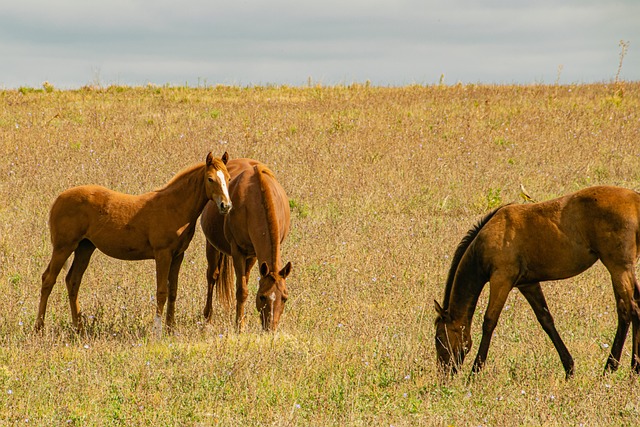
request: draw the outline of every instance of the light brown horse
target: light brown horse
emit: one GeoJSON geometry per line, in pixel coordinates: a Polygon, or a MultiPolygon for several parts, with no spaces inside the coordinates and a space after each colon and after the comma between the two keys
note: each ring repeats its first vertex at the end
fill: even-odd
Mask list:
{"type": "Polygon", "coordinates": [[[630,322],[632,323],[632,370],[640,374],[640,333],[640,289],[635,274],[635,265],[640,254],[640,193],[619,187],[599,186],[584,189],[561,198],[533,204],[503,206],[491,212],[469,231],[456,250],[448,276],[443,304],[435,303],[437,313],[435,344],[439,363],[446,370],[455,371],[471,348],[471,322],[479,296],[486,282],[490,281],[490,296],[482,327],[482,338],[471,372],[478,372],[485,363],[492,334],[509,293],[515,287],[519,289],[531,306],[541,326],[551,339],[561,359],[567,379],[574,373],[574,361],[558,333],[544,297],[540,282],[569,278],[586,270],[599,259],[609,271],[613,285],[618,318],[617,330],[605,368],[605,372],[617,370],[630,322]]]}
{"type": "Polygon", "coordinates": [[[190,167],[179,173],[163,187],[155,191],[135,196],[116,192],[103,187],[90,185],[71,188],[61,193],[52,205],[49,222],[53,253],[49,264],[42,276],[41,296],[35,329],[40,330],[43,326],[48,298],[59,274],[70,255],[74,253],[73,262],[66,277],[66,282],[73,324],[78,331],[82,330],[78,293],[82,277],[96,248],[111,257],[126,260],[156,259],[157,305],[154,327],[156,335],[161,335],[161,317],[168,296],[166,324],[169,329],[174,326],[174,315],[178,276],[184,254],[193,236],[198,217],[209,200],[221,215],[227,214],[232,206],[228,191],[229,174],[225,166],[229,155],[225,152],[222,158],[215,158],[209,152],[205,162],[190,167]]]}
{"type": "Polygon", "coordinates": [[[248,280],[250,271],[258,258],[260,276],[256,304],[264,330],[275,330],[281,317],[288,294],[285,279],[291,273],[291,262],[282,267],[281,254],[281,245],[289,232],[290,222],[290,209],[287,195],[269,168],[255,160],[239,158],[231,160],[226,164],[231,177],[229,189],[234,209],[229,215],[223,216],[210,204],[205,206],[201,219],[202,228],[207,239],[206,251],[208,263],[207,275],[208,289],[204,315],[207,320],[211,319],[213,289],[216,288],[218,299],[229,308],[233,295],[233,280],[231,268],[235,269],[236,283],[236,324],[239,330],[243,329],[245,317],[245,305],[248,294],[248,280]]]}

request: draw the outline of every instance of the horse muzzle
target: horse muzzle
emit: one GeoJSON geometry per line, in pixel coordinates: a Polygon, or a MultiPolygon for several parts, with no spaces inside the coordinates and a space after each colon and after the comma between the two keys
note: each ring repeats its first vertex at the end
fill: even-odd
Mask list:
{"type": "Polygon", "coordinates": [[[232,204],[231,202],[227,203],[223,202],[218,203],[218,207],[220,214],[225,215],[229,213],[232,208],[232,204]]]}

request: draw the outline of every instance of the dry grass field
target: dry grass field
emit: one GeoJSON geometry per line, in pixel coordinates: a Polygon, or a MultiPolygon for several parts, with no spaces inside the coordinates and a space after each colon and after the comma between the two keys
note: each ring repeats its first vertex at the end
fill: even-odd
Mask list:
{"type": "Polygon", "coordinates": [[[361,85],[330,87],[112,87],[62,91],[49,86],[0,92],[0,425],[178,426],[243,425],[333,425],[374,426],[640,425],[640,383],[630,372],[630,350],[628,339],[619,371],[603,377],[602,371],[616,327],[615,305],[608,274],[600,263],[576,278],[542,284],[559,331],[576,362],[576,377],[566,382],[559,357],[522,296],[513,291],[499,321],[485,370],[469,382],[470,366],[476,350],[489,287],[482,293],[471,331],[475,343],[460,375],[447,381],[437,376],[434,345],[434,299],[441,301],[450,259],[458,242],[475,222],[494,205],[519,201],[519,187],[522,183],[536,200],[550,199],[594,184],[612,184],[640,190],[640,82],[623,84],[500,86],[459,85],[386,88],[361,85]],[[199,227],[187,252],[180,276],[175,334],[155,340],[152,333],[155,291],[154,261],[123,262],[95,253],[80,289],[80,302],[87,324],[86,336],[73,333],[64,279],[61,274],[51,296],[43,334],[33,334],[41,277],[51,254],[47,222],[48,210],[58,193],[71,186],[92,183],[135,195],[158,188],[184,167],[203,161],[208,152],[258,159],[269,164],[288,193],[292,210],[292,231],[283,248],[283,260],[294,263],[288,283],[290,297],[277,333],[262,333],[254,306],[258,272],[252,272],[247,331],[236,334],[231,315],[216,304],[213,323],[204,325],[202,314],[206,290],[204,239],[199,227]]]}

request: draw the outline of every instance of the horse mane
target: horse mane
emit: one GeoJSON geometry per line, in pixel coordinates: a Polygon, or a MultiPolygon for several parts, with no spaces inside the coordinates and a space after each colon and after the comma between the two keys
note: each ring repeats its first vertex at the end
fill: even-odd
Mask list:
{"type": "Polygon", "coordinates": [[[268,183],[265,177],[269,177],[275,180],[275,176],[269,168],[261,164],[254,165],[254,170],[258,177],[262,194],[263,205],[265,209],[266,213],[269,234],[272,244],[272,256],[274,265],[269,267],[274,269],[280,267],[277,263],[280,258],[280,250],[279,227],[275,210],[275,202],[272,194],[269,190],[268,183]]]}
{"type": "Polygon", "coordinates": [[[206,163],[203,162],[187,167],[176,174],[165,184],[161,187],[155,190],[156,192],[160,191],[165,190],[173,186],[177,181],[182,181],[185,177],[189,179],[193,176],[200,176],[194,173],[201,171],[205,164],[206,163]]]}
{"type": "Polygon", "coordinates": [[[444,310],[448,310],[450,296],[452,289],[455,275],[462,258],[471,244],[482,229],[496,213],[506,205],[502,205],[492,210],[477,222],[467,233],[459,243],[454,253],[446,282],[444,298],[442,306],[444,310]]]}

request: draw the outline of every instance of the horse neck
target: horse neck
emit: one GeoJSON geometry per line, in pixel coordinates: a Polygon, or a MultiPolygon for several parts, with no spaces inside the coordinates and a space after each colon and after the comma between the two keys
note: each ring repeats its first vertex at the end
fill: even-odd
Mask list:
{"type": "Polygon", "coordinates": [[[466,252],[459,263],[454,276],[450,292],[446,297],[444,308],[449,314],[454,322],[460,322],[469,327],[481,292],[488,279],[488,275],[482,270],[474,244],[466,252]]]}
{"type": "Polygon", "coordinates": [[[169,206],[172,211],[181,213],[190,220],[198,217],[204,208],[208,200],[206,193],[204,181],[205,176],[204,172],[205,164],[203,163],[187,169],[179,173],[175,176],[163,187],[156,192],[159,199],[169,206]]]}
{"type": "MultiPolygon", "coordinates": [[[[270,184],[267,177],[275,179],[271,171],[263,165],[259,164],[254,167],[260,185],[262,202],[266,218],[267,234],[269,237],[269,243],[265,248],[262,260],[268,263],[271,270],[275,271],[279,271],[281,267],[281,256],[279,224],[276,212],[275,202],[273,197],[273,193],[270,188],[270,184]]],[[[258,256],[259,260],[262,257],[258,256]]]]}
{"type": "Polygon", "coordinates": [[[478,237],[483,228],[505,205],[496,208],[483,217],[466,235],[459,244],[454,254],[447,279],[443,307],[455,322],[462,320],[469,325],[480,294],[490,275],[483,271],[481,259],[483,248],[483,239],[478,237]]]}

